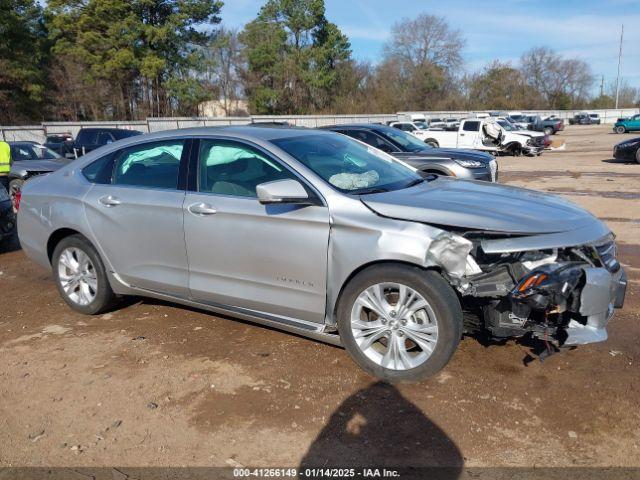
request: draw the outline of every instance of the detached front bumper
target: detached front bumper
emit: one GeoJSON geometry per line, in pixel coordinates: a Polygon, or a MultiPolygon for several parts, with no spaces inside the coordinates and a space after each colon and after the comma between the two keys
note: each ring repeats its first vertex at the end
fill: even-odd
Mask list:
{"type": "Polygon", "coordinates": [[[623,306],[626,293],[627,281],[626,271],[621,267],[617,272],[611,273],[605,268],[585,268],[585,284],[581,292],[579,314],[587,320],[583,323],[574,319],[570,320],[565,330],[567,337],[562,345],[570,346],[605,341],[607,337],[606,325],[613,315],[615,309],[623,306]]]}

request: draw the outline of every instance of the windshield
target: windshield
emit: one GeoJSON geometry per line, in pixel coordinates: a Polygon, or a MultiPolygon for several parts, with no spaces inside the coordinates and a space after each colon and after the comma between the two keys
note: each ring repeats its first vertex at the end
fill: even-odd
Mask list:
{"type": "Polygon", "coordinates": [[[13,161],[34,160],[41,160],[45,159],[49,160],[62,158],[60,155],[44,146],[36,144],[20,144],[16,145],[11,145],[11,157],[13,161]]]}
{"type": "Polygon", "coordinates": [[[428,128],[427,124],[423,121],[415,121],[413,122],[416,127],[421,130],[425,130],[428,128]]]}
{"type": "Polygon", "coordinates": [[[505,120],[498,120],[497,122],[503,129],[507,131],[511,131],[515,130],[511,123],[505,120]]]}
{"type": "Polygon", "coordinates": [[[374,148],[342,135],[324,135],[312,134],[308,135],[271,140],[271,142],[302,163],[336,189],[344,193],[359,194],[374,193],[401,189],[421,182],[422,178],[412,170],[395,161],[392,157],[374,148]]]}
{"type": "Polygon", "coordinates": [[[393,128],[387,128],[376,131],[381,135],[399,147],[402,151],[409,152],[420,152],[428,150],[433,147],[431,147],[415,136],[404,131],[393,128]]]}

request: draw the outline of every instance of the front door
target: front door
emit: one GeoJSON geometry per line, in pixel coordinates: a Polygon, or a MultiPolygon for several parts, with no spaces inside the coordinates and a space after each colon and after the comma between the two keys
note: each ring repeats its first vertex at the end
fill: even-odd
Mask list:
{"type": "Polygon", "coordinates": [[[181,161],[186,163],[188,154],[185,140],[169,140],[148,143],[120,150],[114,154],[105,167],[110,172],[102,183],[95,183],[85,198],[85,209],[94,238],[107,257],[116,273],[127,283],[135,287],[183,297],[188,297],[188,269],[183,228],[183,204],[186,191],[178,189],[178,180],[181,161]]]}
{"type": "Polygon", "coordinates": [[[462,124],[458,136],[458,148],[466,148],[471,149],[479,147],[478,143],[480,139],[480,132],[481,122],[478,120],[466,120],[462,122],[462,124]]]}
{"type": "Polygon", "coordinates": [[[255,146],[235,141],[202,138],[199,145],[197,191],[187,192],[184,211],[185,233],[189,264],[189,286],[194,300],[215,305],[233,306],[271,314],[322,323],[325,312],[327,258],[329,231],[329,214],[326,206],[260,205],[256,195],[256,186],[265,182],[290,178],[301,180],[279,161],[255,146]]]}

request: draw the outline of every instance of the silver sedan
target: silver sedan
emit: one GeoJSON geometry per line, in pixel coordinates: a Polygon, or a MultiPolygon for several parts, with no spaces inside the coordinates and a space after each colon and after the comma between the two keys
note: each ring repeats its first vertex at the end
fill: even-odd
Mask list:
{"type": "Polygon", "coordinates": [[[334,132],[299,129],[232,127],[168,131],[126,139],[101,148],[47,176],[37,177],[24,184],[18,217],[19,238],[27,255],[51,270],[62,297],[75,310],[91,315],[113,308],[119,295],[139,295],[159,298],[235,316],[346,347],[353,359],[367,372],[390,381],[414,380],[434,374],[448,363],[464,333],[487,332],[494,337],[532,336],[559,347],[606,340],[606,322],[624,300],[626,277],[616,258],[615,242],[609,229],[591,214],[557,197],[522,189],[442,177],[422,178],[413,168],[379,150],[334,132]]]}

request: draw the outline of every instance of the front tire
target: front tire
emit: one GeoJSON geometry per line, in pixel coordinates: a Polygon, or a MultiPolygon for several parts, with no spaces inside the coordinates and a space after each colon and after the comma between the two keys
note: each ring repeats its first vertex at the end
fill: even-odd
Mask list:
{"type": "Polygon", "coordinates": [[[623,126],[619,126],[615,127],[615,133],[621,134],[626,133],[626,128],[623,126]]]}
{"type": "Polygon", "coordinates": [[[434,148],[438,148],[439,147],[439,143],[434,139],[426,139],[425,142],[428,145],[434,148]]]}
{"type": "Polygon", "coordinates": [[[72,235],[61,240],[54,250],[52,257],[52,268],[55,281],[61,296],[72,309],[84,314],[92,315],[101,313],[111,308],[115,302],[115,295],[109,283],[104,266],[97,251],[86,238],[80,235],[72,235]]]}
{"type": "Polygon", "coordinates": [[[354,277],[345,288],[338,307],[338,328],[343,344],[354,361],[368,373],[389,382],[416,381],[432,376],[438,372],[449,362],[459,343],[462,332],[462,311],[457,295],[439,273],[411,266],[387,264],[368,268],[354,277]]]}

